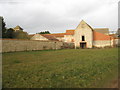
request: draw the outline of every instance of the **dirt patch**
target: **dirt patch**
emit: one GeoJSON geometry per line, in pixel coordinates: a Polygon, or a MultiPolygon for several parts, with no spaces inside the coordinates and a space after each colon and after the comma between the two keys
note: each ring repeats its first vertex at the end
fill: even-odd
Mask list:
{"type": "MultiPolygon", "coordinates": [[[[115,80],[111,80],[113,81],[109,84],[108,84],[107,88],[118,88],[118,80],[116,78],[115,80]]],[[[120,79],[119,78],[119,80],[120,80],[120,79]]]]}

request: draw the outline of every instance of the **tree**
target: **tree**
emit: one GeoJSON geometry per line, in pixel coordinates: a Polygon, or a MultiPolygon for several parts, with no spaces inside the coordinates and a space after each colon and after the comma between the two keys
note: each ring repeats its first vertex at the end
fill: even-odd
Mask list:
{"type": "Polygon", "coordinates": [[[50,32],[48,31],[45,31],[37,33],[38,34],[50,34],[50,32]]]}
{"type": "Polygon", "coordinates": [[[9,28],[8,30],[7,28],[6,37],[7,38],[13,38],[14,32],[15,31],[11,28],[9,28]]]}
{"type": "Polygon", "coordinates": [[[0,17],[0,19],[2,22],[2,38],[6,38],[6,32],[7,30],[5,26],[6,26],[5,21],[4,23],[4,18],[2,17],[0,17]]]}

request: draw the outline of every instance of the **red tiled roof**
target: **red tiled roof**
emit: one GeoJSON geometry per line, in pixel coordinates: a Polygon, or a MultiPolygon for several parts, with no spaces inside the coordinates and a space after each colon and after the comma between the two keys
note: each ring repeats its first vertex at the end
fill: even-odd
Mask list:
{"type": "Polygon", "coordinates": [[[66,35],[74,35],[75,30],[66,30],[66,35]]]}
{"type": "Polygon", "coordinates": [[[57,37],[64,37],[65,33],[57,33],[53,34],[47,34],[49,35],[57,37]]]}
{"type": "Polygon", "coordinates": [[[95,31],[93,31],[93,39],[94,41],[101,40],[109,40],[113,39],[113,37],[108,35],[103,34],[95,31]]]}

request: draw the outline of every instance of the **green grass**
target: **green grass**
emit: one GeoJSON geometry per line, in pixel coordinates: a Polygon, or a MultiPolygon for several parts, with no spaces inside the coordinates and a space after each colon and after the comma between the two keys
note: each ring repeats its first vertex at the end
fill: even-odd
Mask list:
{"type": "Polygon", "coordinates": [[[60,50],[36,51],[24,52],[4,53],[3,56],[3,88],[58,88],[90,88],[107,87],[104,85],[107,85],[112,78],[117,77],[118,59],[117,48],[111,48],[109,49],[81,49],[73,50],[75,49],[60,50]]]}

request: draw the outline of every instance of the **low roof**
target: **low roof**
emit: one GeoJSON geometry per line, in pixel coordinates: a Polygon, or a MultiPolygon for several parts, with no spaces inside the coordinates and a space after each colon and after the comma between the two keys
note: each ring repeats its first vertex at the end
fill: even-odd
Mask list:
{"type": "Polygon", "coordinates": [[[48,34],[47,34],[39,34],[42,36],[48,39],[49,40],[60,41],[53,36],[48,34]]]}
{"type": "Polygon", "coordinates": [[[93,30],[97,32],[105,34],[109,34],[109,28],[94,28],[93,30]]]}

